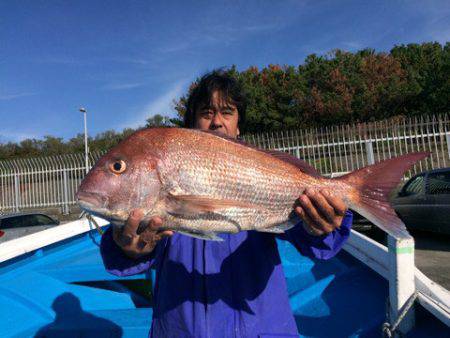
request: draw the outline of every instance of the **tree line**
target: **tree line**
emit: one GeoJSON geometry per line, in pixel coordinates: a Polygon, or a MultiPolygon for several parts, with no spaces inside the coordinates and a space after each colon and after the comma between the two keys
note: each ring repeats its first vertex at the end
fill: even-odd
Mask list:
{"type": "MultiPolygon", "coordinates": [[[[325,55],[310,54],[299,66],[285,65],[270,65],[261,69],[254,66],[240,72],[234,65],[228,70],[241,84],[248,98],[248,104],[246,120],[239,128],[245,133],[282,130],[348,123],[373,121],[398,116],[412,116],[450,112],[450,41],[443,45],[436,42],[395,46],[389,53],[381,53],[371,49],[365,49],[355,52],[335,50],[325,55]]],[[[84,148],[84,136],[80,134],[66,142],[61,138],[46,136],[43,140],[29,139],[16,143],[0,144],[0,159],[23,157],[55,155],[65,153],[82,152],[84,148]]],[[[195,80],[187,93],[173,104],[178,117],[173,119],[157,114],[147,119],[145,127],[181,125],[186,108],[186,103],[189,92],[195,87],[195,80]]],[[[135,130],[127,128],[120,132],[109,130],[89,139],[90,151],[109,149],[135,130]]]]}

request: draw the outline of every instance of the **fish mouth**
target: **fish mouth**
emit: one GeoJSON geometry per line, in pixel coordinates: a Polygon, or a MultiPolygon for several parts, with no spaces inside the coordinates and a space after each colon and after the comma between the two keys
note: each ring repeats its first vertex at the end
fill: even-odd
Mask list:
{"type": "Polygon", "coordinates": [[[108,198],[98,193],[89,192],[83,191],[78,191],[76,196],[78,204],[81,209],[94,216],[100,217],[114,223],[121,224],[129,217],[125,212],[119,211],[115,212],[110,210],[107,208],[108,202],[108,198]]]}
{"type": "Polygon", "coordinates": [[[107,204],[108,200],[108,198],[98,193],[89,192],[83,191],[78,191],[76,195],[77,201],[80,205],[81,206],[100,208],[105,208],[107,204]]]}
{"type": "Polygon", "coordinates": [[[108,202],[108,198],[97,193],[81,191],[78,191],[76,195],[77,201],[79,206],[85,211],[89,213],[97,215],[103,217],[105,217],[101,215],[106,215],[110,213],[106,206],[108,202]]]}

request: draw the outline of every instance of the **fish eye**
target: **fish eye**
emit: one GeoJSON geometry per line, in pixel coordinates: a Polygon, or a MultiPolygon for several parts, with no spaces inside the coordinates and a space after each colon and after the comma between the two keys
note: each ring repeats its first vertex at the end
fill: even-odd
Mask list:
{"type": "Polygon", "coordinates": [[[110,170],[114,173],[116,174],[120,174],[124,172],[126,169],[126,163],[122,160],[117,160],[115,161],[109,165],[110,170]]]}

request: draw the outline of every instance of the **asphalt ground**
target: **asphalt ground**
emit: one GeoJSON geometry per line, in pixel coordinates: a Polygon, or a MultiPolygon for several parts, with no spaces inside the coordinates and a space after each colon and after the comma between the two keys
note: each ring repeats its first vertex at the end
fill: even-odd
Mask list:
{"type": "MultiPolygon", "coordinates": [[[[450,290],[450,236],[448,235],[431,233],[419,231],[409,231],[414,238],[415,242],[415,261],[416,267],[420,270],[429,278],[442,286],[448,290],[450,290]]],[[[360,232],[386,246],[386,235],[379,229],[364,230],[358,229],[357,223],[355,229],[360,232]]]]}

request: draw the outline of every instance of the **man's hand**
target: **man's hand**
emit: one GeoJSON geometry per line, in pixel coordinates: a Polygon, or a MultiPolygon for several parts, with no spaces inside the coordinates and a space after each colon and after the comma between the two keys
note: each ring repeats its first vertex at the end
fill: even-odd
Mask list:
{"type": "Polygon", "coordinates": [[[328,234],[340,227],[342,221],[346,213],[347,207],[342,199],[333,195],[326,189],[318,191],[315,191],[311,189],[307,189],[296,201],[294,210],[303,221],[303,226],[308,233],[315,236],[319,236],[323,234],[328,234]]]}
{"type": "Polygon", "coordinates": [[[132,211],[124,227],[120,228],[113,227],[113,238],[116,243],[128,257],[135,259],[148,254],[152,252],[159,240],[173,235],[173,231],[168,230],[162,231],[158,230],[162,224],[162,220],[158,217],[152,218],[146,225],[144,230],[138,234],[137,231],[144,215],[144,211],[137,209],[132,211]]]}

